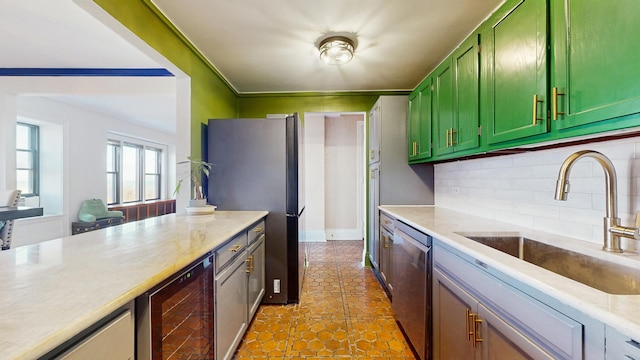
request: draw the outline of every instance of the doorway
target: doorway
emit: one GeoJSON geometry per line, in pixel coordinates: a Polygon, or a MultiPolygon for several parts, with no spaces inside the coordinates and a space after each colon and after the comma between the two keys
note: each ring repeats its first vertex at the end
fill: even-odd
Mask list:
{"type": "Polygon", "coordinates": [[[348,240],[364,240],[365,197],[365,150],[365,127],[366,113],[361,112],[353,113],[304,113],[305,125],[306,187],[307,241],[348,240]]]}

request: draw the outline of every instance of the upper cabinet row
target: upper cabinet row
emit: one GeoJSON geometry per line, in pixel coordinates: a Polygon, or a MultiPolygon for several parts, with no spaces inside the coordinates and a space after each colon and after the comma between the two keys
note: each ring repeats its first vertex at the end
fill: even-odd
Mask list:
{"type": "Polygon", "coordinates": [[[635,20],[640,14],[640,3],[635,0],[618,0],[611,2],[596,0],[509,0],[475,31],[409,95],[408,136],[408,159],[410,163],[441,160],[484,152],[632,127],[640,126],[640,56],[640,37],[635,36],[640,30],[640,23],[635,20]]]}

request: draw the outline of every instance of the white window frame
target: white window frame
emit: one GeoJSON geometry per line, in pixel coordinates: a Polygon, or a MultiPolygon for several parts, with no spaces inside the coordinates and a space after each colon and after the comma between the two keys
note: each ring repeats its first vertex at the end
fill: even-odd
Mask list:
{"type": "MultiPolygon", "coordinates": [[[[117,153],[119,158],[116,159],[118,176],[117,177],[118,184],[116,186],[117,193],[116,197],[116,201],[107,205],[119,205],[158,200],[165,199],[167,192],[167,182],[168,176],[167,171],[168,145],[119,134],[109,133],[105,145],[105,152],[109,144],[118,144],[120,149],[117,153]],[[123,202],[123,174],[122,170],[123,156],[122,146],[125,144],[141,148],[140,152],[137,187],[138,187],[139,199],[132,201],[123,202]],[[146,149],[156,150],[161,152],[159,167],[160,171],[159,182],[159,198],[146,200],[145,197],[145,164],[144,157],[146,149]]],[[[107,173],[107,169],[105,169],[105,176],[107,173]]]]}

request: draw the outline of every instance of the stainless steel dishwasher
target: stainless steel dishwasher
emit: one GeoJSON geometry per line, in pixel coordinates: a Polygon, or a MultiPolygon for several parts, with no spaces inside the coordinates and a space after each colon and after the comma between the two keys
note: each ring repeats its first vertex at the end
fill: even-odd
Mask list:
{"type": "Polygon", "coordinates": [[[392,307],[396,315],[396,319],[421,360],[431,359],[431,330],[432,326],[431,313],[431,251],[432,240],[430,236],[420,232],[408,225],[396,220],[394,226],[394,231],[392,257],[392,271],[394,290],[392,301],[392,307]]]}

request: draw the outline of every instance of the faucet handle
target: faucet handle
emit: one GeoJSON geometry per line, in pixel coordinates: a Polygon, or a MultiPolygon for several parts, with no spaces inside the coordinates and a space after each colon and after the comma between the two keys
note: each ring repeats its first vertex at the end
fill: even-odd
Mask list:
{"type": "Polygon", "coordinates": [[[634,234],[634,239],[636,240],[640,240],[640,211],[637,211],[636,213],[635,224],[634,234]]]}

